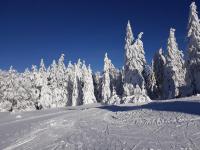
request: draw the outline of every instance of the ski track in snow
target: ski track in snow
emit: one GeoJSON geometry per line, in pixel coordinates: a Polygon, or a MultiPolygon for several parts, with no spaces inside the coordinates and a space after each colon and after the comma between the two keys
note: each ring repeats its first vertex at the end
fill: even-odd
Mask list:
{"type": "MultiPolygon", "coordinates": [[[[36,112],[30,112],[27,116],[25,112],[19,113],[21,117],[13,119],[6,119],[9,121],[0,123],[0,149],[8,150],[35,149],[53,149],[61,149],[72,150],[76,149],[81,150],[86,150],[90,149],[101,150],[111,149],[116,150],[160,150],[164,149],[181,150],[196,150],[200,149],[200,116],[187,113],[176,112],[158,111],[150,109],[136,109],[126,111],[118,110],[112,111],[113,106],[98,106],[93,105],[91,106],[76,107],[71,110],[67,109],[57,109],[49,111],[46,111],[36,114],[36,112]]],[[[18,114],[13,114],[9,117],[17,116],[18,114]]],[[[133,105],[129,105],[129,107],[136,107],[133,105]]],[[[125,107],[124,105],[120,106],[117,107],[125,107]]]]}

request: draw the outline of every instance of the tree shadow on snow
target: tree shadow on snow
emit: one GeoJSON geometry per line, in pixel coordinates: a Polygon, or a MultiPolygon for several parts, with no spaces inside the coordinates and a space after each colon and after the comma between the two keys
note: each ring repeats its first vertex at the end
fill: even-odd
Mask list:
{"type": "Polygon", "coordinates": [[[175,101],[171,102],[152,102],[144,105],[138,106],[126,106],[120,105],[122,106],[113,105],[101,106],[97,108],[104,109],[114,112],[123,111],[130,111],[142,109],[147,109],[161,111],[177,112],[190,114],[195,115],[200,115],[200,102],[196,102],[180,101],[175,101]]]}

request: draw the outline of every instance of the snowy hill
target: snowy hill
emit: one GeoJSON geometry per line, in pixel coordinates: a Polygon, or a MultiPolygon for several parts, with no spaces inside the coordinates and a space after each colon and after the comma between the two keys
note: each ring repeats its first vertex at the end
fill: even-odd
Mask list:
{"type": "Polygon", "coordinates": [[[200,149],[200,97],[191,97],[187,98],[163,101],[155,101],[151,103],[142,105],[127,104],[119,105],[107,105],[93,104],[89,105],[63,108],[56,108],[52,109],[28,112],[4,113],[0,113],[0,149],[8,150],[15,149],[19,150],[24,149],[63,149],[72,150],[76,149],[83,150],[93,149],[98,150],[103,150],[107,149],[112,150],[118,149],[131,150],[142,150],[140,149],[149,150],[165,149],[176,150],[195,150],[200,149]]]}

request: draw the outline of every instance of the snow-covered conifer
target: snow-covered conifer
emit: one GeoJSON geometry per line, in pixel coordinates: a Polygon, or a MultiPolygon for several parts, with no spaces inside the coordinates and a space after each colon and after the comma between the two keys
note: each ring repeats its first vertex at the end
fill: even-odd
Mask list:
{"type": "Polygon", "coordinates": [[[141,89],[141,87],[143,82],[144,82],[143,73],[146,62],[145,58],[144,54],[145,56],[143,45],[143,43],[141,39],[143,34],[142,31],[138,36],[138,37],[134,42],[133,34],[131,28],[130,23],[129,21],[127,27],[126,31],[125,46],[125,56],[124,75],[124,97],[134,95],[134,88],[136,88],[136,85],[139,85],[141,89]]]}
{"type": "Polygon", "coordinates": [[[159,51],[155,53],[153,60],[153,69],[154,75],[156,82],[154,91],[155,95],[155,98],[158,99],[162,99],[164,96],[163,89],[164,73],[166,62],[165,55],[164,57],[162,49],[163,48],[159,49],[159,51]]]}
{"type": "Polygon", "coordinates": [[[80,59],[79,59],[77,63],[75,64],[74,65],[72,75],[72,99],[69,101],[72,101],[72,106],[82,105],[83,103],[83,94],[82,90],[83,86],[82,83],[83,85],[82,76],[82,68],[81,70],[82,63],[80,59]]]}
{"type": "Polygon", "coordinates": [[[48,76],[47,72],[43,59],[41,59],[40,66],[38,73],[38,87],[40,91],[40,98],[38,102],[40,106],[41,105],[44,108],[51,108],[53,103],[53,96],[52,92],[50,88],[50,86],[48,86],[48,76]]]}
{"type": "Polygon", "coordinates": [[[104,69],[102,81],[102,101],[103,103],[107,103],[107,102],[111,96],[110,80],[110,76],[109,72],[110,64],[111,63],[109,58],[108,57],[106,52],[104,59],[104,69]]]}
{"type": "Polygon", "coordinates": [[[78,85],[79,87],[78,82],[78,78],[76,74],[76,72],[74,72],[74,79],[73,83],[72,96],[72,101],[71,99],[72,103],[72,106],[75,106],[80,105],[81,100],[79,94],[79,90],[78,85]]]}
{"type": "Polygon", "coordinates": [[[144,72],[143,70],[143,75],[145,80],[146,86],[147,95],[152,99],[153,99],[155,98],[154,93],[155,84],[156,84],[155,78],[153,70],[153,66],[145,65],[144,72]]]}
{"type": "MultiPolygon", "coordinates": [[[[200,55],[200,21],[198,16],[197,7],[194,1],[192,3],[190,6],[189,20],[188,27],[188,36],[187,34],[188,42],[188,57],[187,61],[188,73],[187,78],[192,78],[191,79],[192,85],[190,86],[193,86],[193,93],[195,94],[200,93],[200,55]]],[[[186,83],[189,84],[190,84],[190,82],[186,83]]],[[[189,81],[188,79],[186,80],[189,81]]]]}
{"type": "Polygon", "coordinates": [[[102,86],[101,85],[102,81],[102,77],[100,73],[101,72],[96,72],[93,76],[94,87],[94,91],[97,102],[101,102],[102,98],[102,86]]]}
{"type": "Polygon", "coordinates": [[[164,74],[164,98],[168,99],[171,98],[179,97],[182,95],[184,95],[183,90],[186,85],[185,80],[185,76],[186,70],[184,64],[183,55],[182,51],[178,49],[178,45],[176,41],[175,34],[175,29],[171,28],[168,40],[167,48],[168,50],[166,58],[166,64],[164,74]]]}
{"type": "Polygon", "coordinates": [[[92,73],[90,66],[87,68],[84,62],[82,67],[83,77],[83,86],[82,90],[83,94],[83,104],[89,104],[96,103],[96,98],[94,94],[94,86],[93,82],[92,73]]]}

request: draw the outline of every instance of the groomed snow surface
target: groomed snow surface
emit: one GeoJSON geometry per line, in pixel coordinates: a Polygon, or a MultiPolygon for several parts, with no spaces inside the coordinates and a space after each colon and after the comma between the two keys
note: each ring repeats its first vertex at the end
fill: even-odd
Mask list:
{"type": "Polygon", "coordinates": [[[97,104],[73,107],[60,108],[28,112],[4,112],[0,113],[0,149],[9,150],[15,149],[18,150],[26,149],[31,150],[37,150],[41,149],[46,150],[62,149],[71,150],[138,150],[196,150],[200,149],[200,97],[190,97],[181,99],[162,101],[155,101],[147,104],[139,105],[130,104],[118,105],[105,105],[97,104]]]}

